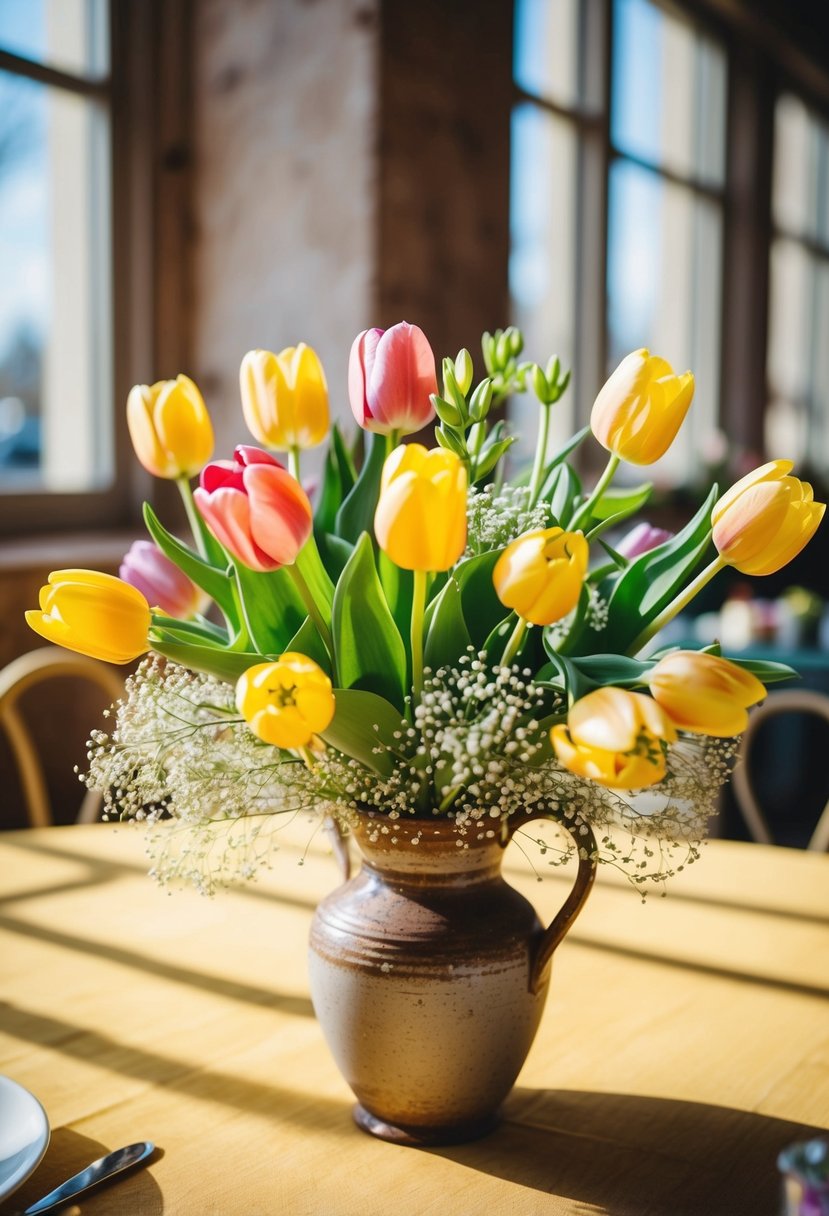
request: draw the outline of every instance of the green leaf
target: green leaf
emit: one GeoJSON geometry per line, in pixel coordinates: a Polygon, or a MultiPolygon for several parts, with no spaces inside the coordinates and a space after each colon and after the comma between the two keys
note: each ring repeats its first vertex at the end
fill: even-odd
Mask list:
{"type": "Polygon", "coordinates": [[[387,776],[393,771],[394,759],[388,751],[382,750],[375,754],[378,744],[383,744],[388,748],[397,748],[399,743],[394,734],[406,728],[400,712],[384,698],[367,691],[352,689],[335,689],[335,716],[321,736],[326,743],[381,775],[387,776]]]}
{"type": "Polygon", "coordinates": [[[314,537],[322,561],[326,571],[334,586],[341,574],[353,550],[353,544],[334,534],[315,530],[314,537]]]}
{"type": "Polygon", "coordinates": [[[201,624],[194,621],[181,621],[175,618],[169,617],[162,613],[153,613],[152,618],[152,626],[169,636],[180,640],[185,643],[192,641],[196,644],[202,644],[213,647],[227,648],[229,644],[229,639],[226,631],[206,628],[201,624]]]}
{"type": "Polygon", "coordinates": [[[634,559],[618,577],[608,603],[608,623],[599,635],[593,635],[593,650],[624,653],[643,630],[684,588],[707,550],[710,539],[710,514],[719,491],[716,484],[695,515],[675,537],[634,559]]]}
{"type": "Polygon", "coordinates": [[[464,618],[460,588],[455,578],[450,578],[434,603],[424,649],[424,664],[435,671],[444,666],[456,666],[459,658],[472,643],[464,618]]]}
{"type": "Polygon", "coordinates": [[[296,566],[307,585],[325,623],[330,624],[330,612],[334,591],[334,584],[328,574],[322,561],[312,534],[296,558],[296,566]]]}
{"type": "Polygon", "coordinates": [[[398,567],[382,550],[377,553],[378,572],[385,597],[402,638],[407,638],[410,629],[413,595],[413,572],[398,567]]]}
{"type": "Polygon", "coordinates": [[[143,513],[148,531],[158,547],[179,569],[216,602],[228,620],[236,627],[239,623],[233,593],[231,579],[226,570],[212,566],[166,530],[158,519],[149,503],[144,502],[143,513]]]}
{"type": "Polygon", "coordinates": [[[650,498],[652,493],[653,483],[643,483],[637,487],[608,488],[597,503],[593,507],[591,513],[591,520],[596,522],[623,519],[641,509],[650,498]]]}
{"type": "Polygon", "coordinates": [[[330,657],[315,625],[310,617],[306,617],[296,634],[289,641],[284,648],[284,652],[292,652],[302,654],[316,662],[330,678],[332,674],[332,670],[330,657]]]}
{"type": "Polygon", "coordinates": [[[262,654],[269,653],[280,654],[305,620],[307,610],[287,568],[282,568],[268,572],[253,571],[239,563],[235,567],[245,620],[253,644],[262,654]]]}
{"type": "Polygon", "coordinates": [[[493,582],[493,570],[503,550],[493,550],[462,561],[455,569],[453,576],[460,590],[463,616],[473,645],[477,648],[481,648],[492,631],[504,618],[506,610],[496,594],[493,582]]]}
{"type": "Polygon", "coordinates": [[[551,664],[555,670],[558,678],[551,681],[552,686],[560,685],[567,697],[568,705],[572,704],[599,686],[594,680],[580,671],[572,659],[555,650],[549,641],[546,627],[544,633],[544,646],[551,664]]]}
{"type": "Polygon", "coordinates": [[[801,679],[800,673],[786,664],[774,661],[738,658],[727,656],[730,662],[754,675],[761,683],[766,684],[775,683],[790,679],[801,679]]]}
{"type": "Polygon", "coordinates": [[[382,471],[386,453],[386,436],[374,433],[370,438],[362,468],[357,480],[338,511],[334,532],[354,544],[363,532],[368,532],[373,538],[373,523],[379,492],[382,471]]]}
{"type": "MultiPolygon", "coordinates": [[[[489,661],[499,665],[508,640],[515,626],[515,619],[512,613],[496,625],[485,640],[481,648],[486,654],[489,661]]],[[[522,659],[524,647],[529,643],[530,631],[526,632],[523,645],[518,656],[514,661],[524,666],[522,659]]]]}
{"type": "Polygon", "coordinates": [[[555,453],[545,467],[544,476],[539,497],[544,500],[550,499],[552,491],[551,481],[556,470],[583,441],[591,431],[590,425],[584,427],[579,431],[564,445],[555,453]]]}
{"type": "Polygon", "coordinates": [[[344,497],[343,487],[340,469],[334,450],[332,435],[332,442],[326,454],[321,487],[318,501],[314,514],[314,531],[333,532],[337,515],[344,497]]]}
{"type": "Polygon", "coordinates": [[[151,641],[153,649],[169,659],[193,670],[200,671],[233,684],[249,668],[266,660],[270,657],[248,652],[238,652],[177,641],[165,638],[162,630],[154,629],[151,632],[151,641]]]}
{"type": "Polygon", "coordinates": [[[629,688],[640,686],[647,682],[647,676],[654,666],[653,661],[641,661],[619,654],[595,654],[571,659],[574,667],[585,677],[598,686],[610,685],[629,688]]]}
{"type": "Polygon", "coordinates": [[[549,502],[552,515],[562,528],[567,528],[576,508],[576,501],[582,492],[582,485],[578,476],[569,464],[561,463],[554,470],[548,481],[549,492],[545,496],[549,502]]]}
{"type": "Polygon", "coordinates": [[[370,536],[365,531],[358,541],[336,587],[333,606],[332,627],[339,683],[345,688],[357,688],[374,692],[384,697],[402,710],[406,688],[407,655],[404,644],[384,596],[376,568],[370,536]]]}

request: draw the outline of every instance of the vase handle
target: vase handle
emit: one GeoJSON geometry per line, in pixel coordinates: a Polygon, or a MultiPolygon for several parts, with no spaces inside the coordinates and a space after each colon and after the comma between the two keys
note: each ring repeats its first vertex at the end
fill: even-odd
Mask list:
{"type": "MultiPolygon", "coordinates": [[[[529,986],[531,993],[537,993],[548,969],[553,953],[574,923],[589,895],[595,879],[597,867],[597,847],[594,835],[589,825],[580,820],[578,839],[571,830],[579,852],[578,870],[572,890],[559,911],[543,934],[530,965],[529,986]]],[[[516,824],[510,833],[510,838],[518,828],[529,820],[525,820],[520,824],[516,824]]],[[[531,818],[549,818],[539,815],[531,818]]]]}

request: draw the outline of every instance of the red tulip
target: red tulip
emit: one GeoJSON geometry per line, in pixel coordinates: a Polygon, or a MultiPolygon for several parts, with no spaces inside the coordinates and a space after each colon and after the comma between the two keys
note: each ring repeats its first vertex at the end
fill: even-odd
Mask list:
{"type": "Polygon", "coordinates": [[[202,470],[199,487],[193,492],[197,507],[213,533],[233,557],[253,570],[268,571],[293,563],[312,532],[312,509],[306,494],[294,477],[275,459],[266,452],[251,446],[240,446],[235,449],[234,460],[212,462],[202,470]]]}
{"type": "Polygon", "coordinates": [[[348,380],[350,402],[353,414],[362,428],[383,434],[410,434],[429,424],[436,415],[429,396],[438,392],[434,355],[427,339],[419,327],[401,322],[384,331],[377,328],[364,331],[354,340],[350,354],[348,380]]]}

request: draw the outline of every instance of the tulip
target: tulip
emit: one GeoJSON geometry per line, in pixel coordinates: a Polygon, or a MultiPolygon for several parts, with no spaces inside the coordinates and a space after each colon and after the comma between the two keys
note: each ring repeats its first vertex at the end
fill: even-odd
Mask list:
{"type": "Polygon", "coordinates": [[[814,501],[812,486],[788,475],[793,466],[791,461],[775,460],[763,465],[741,479],[717,502],[712,513],[713,541],[723,562],[748,575],[769,575],[782,568],[800,552],[816,531],[825,511],[825,504],[814,501]]]}
{"type": "Polygon", "coordinates": [[[600,391],[593,406],[591,417],[591,428],[597,440],[616,457],[634,464],[649,465],[663,456],[673,441],[691,403],[694,391],[694,376],[689,372],[677,377],[668,362],[643,348],[627,355],[600,391]]]}
{"type": "Polygon", "coordinates": [[[664,656],[652,670],[648,680],[651,693],[659,706],[666,712],[677,727],[688,732],[719,737],[730,737],[741,734],[746,728],[748,721],[747,709],[766,697],[766,688],[754,675],[723,658],[712,654],[679,649],[664,656]]]}
{"type": "Polygon", "coordinates": [[[328,389],[320,360],[312,348],[302,343],[295,347],[288,347],[277,354],[263,350],[252,350],[243,357],[240,370],[240,387],[244,416],[248,428],[259,442],[273,449],[286,451],[311,448],[323,442],[328,432],[329,424],[328,389]]]}
{"type": "Polygon", "coordinates": [[[236,706],[255,735],[267,743],[283,749],[296,749],[308,746],[316,734],[326,728],[334,717],[335,701],[330,680],[316,663],[302,654],[287,651],[279,660],[255,665],[243,673],[236,685],[236,706]]]}
{"type": "Polygon", "coordinates": [[[207,598],[201,590],[151,541],[139,540],[133,543],[121,563],[119,571],[121,579],[138,589],[151,605],[156,606],[169,616],[181,619],[189,619],[202,610],[207,598]]]}
{"type": "Polygon", "coordinates": [[[40,610],[26,611],[26,621],[33,630],[50,642],[100,660],[121,664],[131,662],[149,649],[148,633],[151,625],[151,613],[147,601],[138,589],[116,577],[94,571],[70,569],[51,573],[39,596],[40,610]]]}
{"type": "Polygon", "coordinates": [[[429,424],[436,414],[430,396],[438,392],[434,355],[427,339],[419,327],[401,321],[386,331],[376,328],[363,331],[355,340],[351,349],[348,373],[349,397],[352,411],[359,425],[365,429],[382,434],[410,434],[429,424]]]}
{"type": "Polygon", "coordinates": [[[498,597],[505,606],[513,609],[525,620],[537,625],[548,625],[565,617],[578,603],[587,570],[589,545],[581,532],[565,532],[559,527],[531,530],[510,543],[498,559],[493,572],[493,581],[498,597]]]}
{"type": "Polygon", "coordinates": [[[467,478],[465,466],[454,453],[440,448],[429,450],[419,444],[399,445],[386,460],[382,473],[380,493],[374,521],[375,532],[379,546],[396,565],[404,569],[422,572],[446,571],[457,561],[465,549],[467,529],[467,478]]]}
{"type": "Polygon", "coordinates": [[[137,385],[130,391],[127,404],[127,418],[130,435],[137,456],[144,467],[155,476],[168,479],[190,478],[200,470],[212,454],[214,443],[212,426],[199,389],[187,376],[180,375],[174,380],[156,382],[153,386],[137,385]]]}
{"type": "Polygon", "coordinates": [[[233,557],[249,568],[260,571],[268,571],[292,564],[312,532],[312,509],[304,490],[285,468],[266,452],[251,446],[240,446],[235,449],[234,461],[215,461],[204,468],[194,498],[197,508],[215,536],[233,557]]]}
{"type": "Polygon", "coordinates": [[[564,767],[575,774],[611,788],[636,789],[652,785],[662,780],[666,772],[665,744],[674,742],[677,737],[675,727],[666,713],[655,701],[645,695],[613,687],[605,687],[588,694],[573,705],[569,712],[567,725],[560,724],[551,728],[550,737],[557,757],[564,767]]]}
{"type": "Polygon", "coordinates": [[[674,533],[667,530],[652,526],[644,522],[637,525],[619,541],[615,548],[619,554],[631,560],[649,551],[673,538],[674,533]]]}

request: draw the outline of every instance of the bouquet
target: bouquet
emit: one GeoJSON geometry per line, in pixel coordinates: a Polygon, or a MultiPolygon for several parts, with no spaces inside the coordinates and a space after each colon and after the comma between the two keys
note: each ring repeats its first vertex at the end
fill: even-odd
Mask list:
{"type": "Polygon", "coordinates": [[[89,570],[53,572],[28,623],[51,642],[108,661],[125,664],[152,651],[129,680],[111,733],[93,733],[87,784],[104,792],[105,815],[149,821],[156,877],[190,880],[202,889],[257,873],[286,818],[307,811],[344,833],[359,814],[392,837],[398,819],[445,817],[455,825],[459,844],[507,833],[511,817],[540,813],[565,830],[543,849],[556,864],[578,850],[622,868],[638,888],[663,881],[696,857],[719,786],[727,778],[749,708],[764,698],[767,684],[794,674],[784,665],[725,658],[716,645],[697,650],[658,647],[657,633],[726,565],[758,577],[779,570],[809,542],[825,510],[783,459],[764,464],[719,496],[717,487],[676,535],[630,521],[647,503],[651,485],[614,485],[619,464],[651,465],[672,445],[692,400],[695,380],[644,349],[627,356],[599,392],[587,426],[556,452],[548,451],[549,421],[570,380],[556,357],[543,365],[522,359],[523,336],[514,328],[483,335],[479,376],[467,349],[437,365],[423,331],[406,323],[360,333],[351,350],[347,388],[360,442],[355,447],[329,418],[328,388],[318,356],[305,344],[279,352],[250,351],[240,365],[243,419],[260,446],[239,446],[230,460],[211,461],[214,434],[200,391],[187,376],[131,390],[126,412],[136,455],[152,475],[178,481],[193,534],[188,542],[172,534],[145,504],[148,536],[126,555],[119,578],[89,570]],[[538,437],[532,468],[509,470],[511,437],[497,407],[520,392],[533,394],[538,406],[538,437]],[[606,449],[607,464],[594,486],[583,486],[573,457],[588,442],[606,449]],[[313,505],[302,479],[302,453],[329,441],[313,505]],[[434,423],[435,447],[400,441],[434,423]]]}

